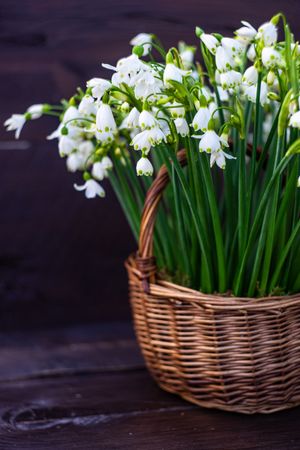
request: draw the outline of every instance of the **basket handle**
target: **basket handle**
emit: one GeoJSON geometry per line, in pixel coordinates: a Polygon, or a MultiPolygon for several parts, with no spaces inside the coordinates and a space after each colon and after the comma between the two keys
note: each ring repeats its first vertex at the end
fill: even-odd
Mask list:
{"type": "MultiPolygon", "coordinates": [[[[149,189],[146,196],[144,207],[142,213],[139,240],[139,249],[136,258],[137,266],[141,275],[143,286],[145,292],[149,293],[149,281],[154,282],[156,271],[155,258],[153,255],[153,238],[156,215],[159,203],[161,199],[163,192],[169,181],[169,177],[168,170],[164,164],[160,169],[155,179],[149,189]]],[[[182,149],[177,154],[177,160],[183,168],[187,163],[186,150],[182,149]]],[[[247,155],[251,157],[253,153],[252,145],[248,143],[247,146],[247,155]]],[[[257,161],[260,157],[262,152],[261,148],[257,148],[256,155],[257,161]]],[[[230,141],[230,148],[232,145],[230,141]]]]}
{"type": "MultiPolygon", "coordinates": [[[[149,282],[154,280],[156,271],[155,258],[153,255],[153,240],[154,228],[157,211],[163,192],[169,181],[169,177],[168,170],[164,164],[160,169],[155,179],[149,189],[146,195],[144,206],[142,213],[139,240],[139,250],[136,259],[137,265],[142,277],[142,281],[145,292],[149,293],[149,282]]],[[[179,163],[183,167],[187,164],[186,151],[183,149],[177,153],[177,158],[179,163]]]]}

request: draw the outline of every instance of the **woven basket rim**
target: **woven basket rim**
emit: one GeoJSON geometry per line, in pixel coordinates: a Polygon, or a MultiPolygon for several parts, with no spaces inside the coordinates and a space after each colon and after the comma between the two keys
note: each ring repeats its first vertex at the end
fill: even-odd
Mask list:
{"type": "MultiPolygon", "coordinates": [[[[157,275],[155,281],[149,283],[149,295],[154,297],[168,299],[174,302],[184,302],[191,303],[205,309],[224,310],[233,311],[231,310],[248,311],[253,310],[280,312],[285,308],[291,307],[300,304],[300,292],[292,295],[257,297],[253,298],[249,297],[238,297],[228,294],[207,294],[164,280],[161,276],[157,275]]],[[[137,258],[137,254],[131,254],[125,262],[126,268],[131,270],[138,278],[142,279],[143,275],[138,268],[136,262],[137,258]]]]}

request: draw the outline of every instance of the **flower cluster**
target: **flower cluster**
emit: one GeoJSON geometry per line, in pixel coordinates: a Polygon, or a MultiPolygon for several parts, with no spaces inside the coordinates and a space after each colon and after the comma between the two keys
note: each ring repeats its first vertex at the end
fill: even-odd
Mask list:
{"type": "MultiPolygon", "coordinates": [[[[179,235],[182,255],[197,244],[199,249],[193,251],[194,257],[201,255],[202,267],[200,275],[193,272],[187,259],[179,259],[176,263],[191,280],[200,280],[201,289],[212,293],[214,289],[223,292],[229,286],[239,295],[244,292],[251,296],[258,288],[262,293],[271,292],[277,283],[284,260],[278,259],[281,251],[271,252],[277,240],[286,258],[292,252],[292,244],[296,238],[299,222],[300,189],[299,165],[285,162],[299,151],[300,110],[299,95],[300,47],[290,30],[284,15],[280,13],[256,28],[244,20],[231,37],[216,33],[208,33],[196,26],[196,34],[201,51],[201,59],[196,59],[196,48],[180,41],[178,46],[165,51],[155,34],[141,33],[131,40],[132,54],[121,59],[114,65],[102,63],[103,72],[110,75],[106,78],[95,77],[87,81],[85,90],[78,89],[72,98],[57,105],[40,104],[31,106],[24,114],[15,114],[5,122],[5,126],[18,138],[25,123],[45,115],[57,116],[60,122],[58,127],[47,139],[58,139],[59,155],[65,159],[69,172],[82,172],[83,184],[73,184],[76,190],[85,192],[87,198],[102,197],[106,194],[102,183],[106,177],[110,180],[134,233],[137,238],[145,191],[150,185],[149,179],[164,163],[168,169],[172,188],[165,211],[176,216],[176,222],[162,218],[164,234],[158,238],[157,249],[164,255],[161,259],[166,267],[174,255],[175,241],[179,235]],[[188,164],[187,169],[181,169],[175,154],[182,148],[186,149],[188,164]],[[283,22],[284,40],[279,41],[278,28],[283,22]],[[247,276],[254,263],[254,276],[247,276]],[[219,276],[210,275],[215,268],[219,276]],[[186,227],[189,216],[193,223],[186,227]],[[212,285],[217,277],[219,286],[212,285]],[[227,273],[226,260],[230,266],[227,273]],[[204,235],[208,243],[202,241],[204,235]]],[[[291,255],[288,264],[297,266],[299,259],[291,255]]],[[[285,276],[285,287],[293,285],[291,279],[285,276]]]]}

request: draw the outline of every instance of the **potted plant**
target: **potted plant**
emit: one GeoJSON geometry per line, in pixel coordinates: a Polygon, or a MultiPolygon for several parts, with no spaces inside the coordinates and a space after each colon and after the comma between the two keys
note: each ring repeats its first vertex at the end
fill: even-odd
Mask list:
{"type": "Polygon", "coordinates": [[[15,114],[4,123],[18,138],[24,123],[48,114],[57,116],[61,124],[47,139],[57,138],[60,157],[65,157],[68,171],[82,171],[83,184],[73,184],[76,190],[85,192],[87,198],[104,197],[105,192],[100,182],[106,177],[111,182],[140,249],[126,261],[136,331],[148,368],[162,387],[200,405],[245,413],[270,412],[297,405],[300,401],[300,192],[299,188],[300,118],[299,85],[300,49],[283,14],[278,14],[257,29],[246,22],[230,37],[206,33],[197,26],[196,31],[202,55],[199,62],[194,62],[196,48],[182,43],[166,52],[156,35],[140,34],[132,40],[133,50],[131,55],[118,61],[116,66],[102,65],[113,73],[110,79],[93,78],[69,100],[56,105],[40,104],[29,107],[25,114],[15,114]],[[278,41],[278,27],[282,24],[284,40],[278,41]]]}

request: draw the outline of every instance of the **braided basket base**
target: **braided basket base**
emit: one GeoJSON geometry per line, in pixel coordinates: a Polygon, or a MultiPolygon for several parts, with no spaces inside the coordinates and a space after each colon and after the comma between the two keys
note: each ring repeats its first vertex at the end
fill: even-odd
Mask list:
{"type": "Polygon", "coordinates": [[[130,257],[126,263],[129,278],[130,294],[136,333],[147,367],[159,385],[165,390],[179,395],[189,401],[205,407],[250,414],[257,413],[269,413],[300,405],[300,295],[254,299],[227,297],[208,295],[161,280],[149,285],[148,294],[145,288],[145,277],[137,267],[137,263],[135,257],[130,257]]]}

